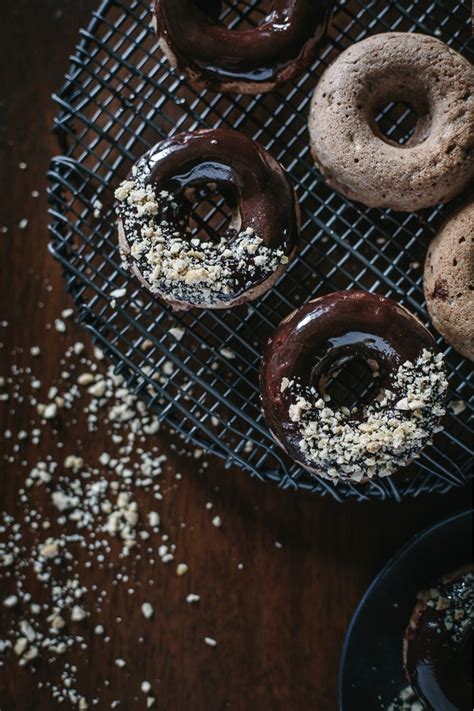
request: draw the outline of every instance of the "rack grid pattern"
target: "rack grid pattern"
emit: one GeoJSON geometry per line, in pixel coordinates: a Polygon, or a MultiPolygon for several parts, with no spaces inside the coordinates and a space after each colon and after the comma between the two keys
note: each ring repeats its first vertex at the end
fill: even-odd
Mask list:
{"type": "MultiPolygon", "coordinates": [[[[313,477],[287,458],[273,441],[263,421],[259,406],[258,371],[264,344],[283,317],[310,298],[339,289],[360,289],[391,296],[428,323],[422,287],[422,269],[427,246],[447,215],[463,200],[412,214],[367,208],[344,199],[325,184],[312,161],[308,144],[307,117],[312,91],[321,72],[345,47],[372,34],[387,31],[416,31],[435,35],[472,60],[469,3],[446,0],[338,0],[328,40],[313,68],[293,85],[256,97],[194,91],[166,62],[150,26],[149,0],[103,0],[87,29],[83,30],[62,89],[54,98],[59,110],[54,125],[62,153],[50,161],[49,182],[51,252],[63,265],[67,286],[75,301],[79,318],[133,389],[154,411],[187,441],[225,459],[227,466],[238,465],[263,481],[272,481],[284,488],[303,488],[342,500],[395,499],[432,492],[444,493],[467,482],[472,472],[471,431],[468,426],[469,410],[446,416],[445,429],[414,465],[393,477],[361,485],[335,484],[313,477]],[[252,304],[226,311],[194,311],[177,315],[145,292],[121,266],[114,225],[113,192],[138,157],[161,138],[185,130],[221,126],[241,130],[264,145],[289,170],[302,207],[302,235],[299,255],[273,289],[252,304]],[[126,298],[115,300],[110,292],[125,287],[126,298]]],[[[416,121],[409,107],[394,103],[382,107],[377,120],[384,134],[402,143],[411,135],[416,121]]],[[[468,401],[473,389],[470,384],[471,366],[439,338],[450,372],[450,398],[468,401]]],[[[263,2],[256,0],[224,0],[221,20],[230,27],[260,22],[263,2]]],[[[221,199],[208,195],[193,215],[196,228],[221,229],[228,217],[221,199]]]]}

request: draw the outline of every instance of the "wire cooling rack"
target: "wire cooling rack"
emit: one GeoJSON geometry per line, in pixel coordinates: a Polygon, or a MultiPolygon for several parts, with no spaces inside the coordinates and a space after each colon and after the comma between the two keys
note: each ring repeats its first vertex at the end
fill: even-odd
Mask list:
{"type": "MultiPolygon", "coordinates": [[[[196,92],[167,65],[150,27],[149,0],[104,0],[87,29],[83,30],[62,90],[54,98],[59,110],[54,124],[62,153],[51,161],[49,179],[51,250],[63,265],[67,286],[78,308],[78,316],[137,394],[167,423],[190,442],[265,481],[272,481],[284,488],[304,488],[339,499],[398,499],[434,491],[442,493],[464,484],[470,476],[471,458],[467,411],[446,416],[445,429],[416,464],[393,477],[358,486],[346,483],[335,486],[310,475],[284,456],[267,431],[259,408],[258,371],[265,342],[284,316],[310,298],[339,289],[362,289],[393,297],[428,323],[422,288],[422,269],[427,246],[450,210],[460,203],[411,214],[369,208],[349,202],[325,185],[309,154],[307,127],[308,108],[314,87],[324,67],[349,45],[369,35],[390,30],[424,32],[438,37],[469,57],[470,17],[468,3],[450,0],[350,1],[337,3],[328,43],[310,71],[291,86],[257,97],[196,92]],[[227,311],[195,311],[177,316],[147,293],[121,267],[114,224],[113,191],[139,156],[158,140],[175,132],[219,125],[239,129],[266,146],[291,174],[302,206],[302,238],[299,256],[272,290],[252,304],[227,311]],[[126,288],[125,298],[114,298],[112,291],[126,288]]],[[[417,122],[409,107],[398,103],[381,107],[377,121],[385,135],[404,143],[417,122]]],[[[221,21],[231,26],[257,24],[269,2],[224,0],[221,21]]],[[[438,339],[448,359],[452,400],[469,400],[471,365],[438,339]]],[[[220,229],[228,217],[225,204],[214,195],[205,195],[195,207],[193,227],[220,229]]]]}

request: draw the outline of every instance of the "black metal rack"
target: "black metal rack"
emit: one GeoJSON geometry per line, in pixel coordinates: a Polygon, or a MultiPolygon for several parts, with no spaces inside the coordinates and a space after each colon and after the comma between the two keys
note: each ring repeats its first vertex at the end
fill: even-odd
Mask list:
{"type": "MultiPolygon", "coordinates": [[[[51,251],[64,267],[67,286],[77,305],[79,317],[134,390],[174,429],[191,442],[266,481],[272,481],[284,488],[302,488],[343,499],[398,499],[434,491],[442,493],[464,484],[471,475],[472,459],[468,412],[447,415],[444,430],[416,464],[393,477],[358,486],[345,483],[337,486],[313,477],[289,460],[273,442],[260,414],[257,378],[261,354],[268,337],[284,316],[311,297],[336,290],[356,288],[381,293],[400,301],[427,323],[422,286],[422,269],[427,246],[444,219],[463,199],[442,207],[409,214],[364,207],[346,200],[325,184],[310,158],[306,118],[313,89],[324,67],[345,47],[371,34],[392,30],[431,33],[469,57],[470,20],[469,3],[448,0],[338,1],[329,38],[318,62],[293,85],[258,97],[196,92],[171,69],[159,48],[150,25],[149,0],[104,0],[81,36],[62,90],[54,97],[59,109],[54,127],[63,153],[52,160],[49,173],[51,251]],[[302,209],[302,238],[300,254],[274,288],[253,304],[228,311],[197,311],[176,315],[149,295],[121,267],[114,224],[113,192],[134,161],[160,138],[179,131],[222,125],[243,131],[264,145],[287,168],[296,186],[302,209]],[[125,287],[127,297],[115,299],[110,292],[125,287]]],[[[409,107],[390,104],[382,108],[377,119],[382,131],[403,143],[415,124],[409,107]]],[[[450,371],[451,398],[467,401],[472,393],[469,382],[471,365],[440,340],[450,371]]],[[[225,0],[221,19],[232,27],[242,22],[257,23],[261,15],[258,0],[225,0]]],[[[209,198],[204,213],[202,204],[195,221],[219,226],[226,218],[220,202],[209,198]]]]}

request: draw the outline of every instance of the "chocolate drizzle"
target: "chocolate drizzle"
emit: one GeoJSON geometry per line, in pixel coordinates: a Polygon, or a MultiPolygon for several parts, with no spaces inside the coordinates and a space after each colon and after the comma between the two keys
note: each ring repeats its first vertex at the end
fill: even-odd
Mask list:
{"type": "Polygon", "coordinates": [[[473,711],[472,658],[472,630],[474,619],[474,566],[471,565],[446,577],[434,588],[421,594],[421,599],[414,611],[405,635],[404,650],[405,666],[408,678],[418,696],[428,708],[437,711],[473,711]]]}
{"type": "Polygon", "coordinates": [[[152,184],[156,191],[168,191],[181,201],[185,190],[214,182],[231,200],[238,207],[242,229],[251,228],[260,236],[266,246],[273,248],[283,247],[288,255],[296,241],[295,196],[289,179],[279,163],[261,146],[240,132],[223,129],[214,129],[178,134],[158,144],[139,160],[136,171],[142,176],[144,182],[152,184]]]}
{"type": "Polygon", "coordinates": [[[315,58],[317,48],[326,31],[332,3],[328,0],[274,0],[271,11],[257,27],[239,31],[230,29],[219,23],[218,19],[222,3],[216,0],[154,0],[154,5],[158,35],[163,38],[168,48],[173,54],[181,71],[191,72],[194,78],[205,82],[218,89],[230,84],[254,84],[263,88],[267,85],[289,80],[304,70],[315,58]]]}

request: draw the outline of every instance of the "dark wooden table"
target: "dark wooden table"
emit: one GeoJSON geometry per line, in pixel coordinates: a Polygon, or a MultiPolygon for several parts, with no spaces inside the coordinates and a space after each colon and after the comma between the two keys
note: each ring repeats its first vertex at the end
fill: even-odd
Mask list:
{"type": "MultiPolygon", "coordinates": [[[[227,708],[246,711],[298,711],[304,708],[331,711],[337,708],[337,680],[341,645],[354,607],[375,573],[394,552],[418,530],[469,505],[469,492],[464,489],[446,497],[432,496],[398,504],[339,504],[308,495],[286,493],[252,480],[242,471],[225,471],[220,462],[211,460],[206,476],[196,476],[197,462],[171,452],[165,432],[158,441],[169,456],[167,478],[171,487],[177,470],[184,476],[162,505],[164,525],[172,532],[181,558],[191,567],[185,583],[169,569],[163,569],[155,585],[155,617],[145,625],[131,596],[117,594],[108,608],[106,626],[114,630],[110,644],[98,646],[91,627],[83,632],[89,650],[74,657],[83,691],[93,698],[100,687],[100,709],[110,708],[111,700],[120,699],[122,709],[146,707],[140,684],[144,678],[152,681],[158,702],[154,708],[173,711],[216,711],[227,708]],[[205,504],[211,500],[223,526],[215,529],[205,504]],[[190,588],[201,594],[200,605],[185,604],[184,595],[190,588]],[[126,654],[127,669],[117,670],[113,660],[126,654]],[[202,643],[206,635],[219,641],[215,649],[202,643]],[[103,680],[109,678],[111,685],[104,690],[103,680]]],[[[17,0],[2,4],[0,27],[0,116],[1,176],[0,223],[9,229],[0,235],[0,319],[10,322],[0,333],[0,374],[31,364],[30,347],[36,344],[42,348],[41,373],[44,382],[55,379],[65,344],[88,337],[72,324],[65,336],[47,328],[68,304],[59,267],[48,254],[45,178],[49,158],[58,150],[50,131],[55,111],[50,96],[60,85],[80,26],[86,24],[96,0],[17,0]],[[22,218],[29,221],[24,231],[18,225],[22,218]],[[34,189],[42,194],[36,199],[30,195],[34,189]]],[[[35,674],[10,659],[0,669],[0,710],[56,709],[48,692],[37,685],[55,676],[54,665],[38,664],[35,674]]],[[[16,512],[18,464],[3,462],[0,480],[1,509],[16,512]]],[[[27,410],[0,403],[0,431],[27,427],[27,410]]],[[[35,462],[49,453],[47,437],[37,446],[23,443],[19,458],[35,462]]],[[[104,445],[102,433],[74,432],[99,453],[104,445]]],[[[140,586],[140,567],[131,574],[140,586]]],[[[112,587],[105,577],[100,584],[112,587]]]]}

